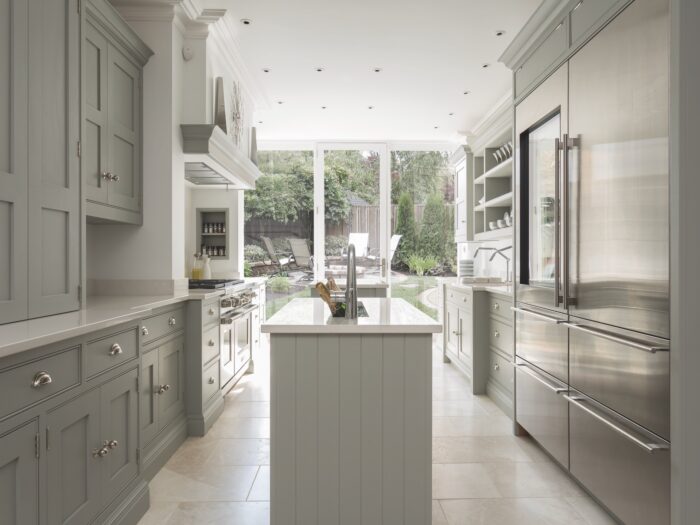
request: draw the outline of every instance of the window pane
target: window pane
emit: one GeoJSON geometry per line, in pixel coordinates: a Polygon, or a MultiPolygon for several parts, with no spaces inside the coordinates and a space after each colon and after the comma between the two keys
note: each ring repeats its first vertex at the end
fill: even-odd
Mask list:
{"type": "Polygon", "coordinates": [[[295,297],[308,297],[310,293],[309,286],[313,281],[313,210],[314,202],[313,179],[313,151],[259,151],[258,156],[258,165],[263,174],[258,180],[254,191],[245,191],[245,270],[247,276],[267,275],[271,277],[267,286],[267,315],[270,316],[295,297]]]}
{"type": "Polygon", "coordinates": [[[392,296],[402,298],[437,319],[437,276],[454,275],[453,269],[456,264],[456,245],[454,241],[454,195],[453,178],[449,169],[447,153],[436,151],[391,151],[391,229],[390,256],[392,273],[392,296]]]}
{"type": "Polygon", "coordinates": [[[324,153],[325,240],[326,276],[344,279],[347,273],[347,247],[350,242],[355,245],[357,278],[379,278],[381,274],[380,235],[380,154],[375,151],[345,150],[332,150],[324,153]]]}

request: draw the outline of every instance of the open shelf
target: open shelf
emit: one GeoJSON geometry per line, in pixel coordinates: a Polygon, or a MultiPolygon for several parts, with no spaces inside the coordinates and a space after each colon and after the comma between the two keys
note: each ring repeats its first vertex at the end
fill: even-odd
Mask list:
{"type": "Polygon", "coordinates": [[[476,233],[474,237],[475,241],[486,241],[504,239],[513,237],[513,226],[503,228],[483,232],[479,233],[476,233]]]}
{"type": "Polygon", "coordinates": [[[198,252],[206,253],[213,260],[224,260],[229,259],[228,233],[230,229],[228,209],[210,209],[196,208],[197,245],[198,252]],[[225,229],[225,232],[210,232],[203,231],[209,227],[212,229],[225,229]]]}
{"type": "Polygon", "coordinates": [[[512,171],[513,161],[512,157],[508,159],[495,166],[474,180],[474,184],[483,184],[486,179],[495,178],[507,178],[512,177],[512,171]]]}
{"type": "Polygon", "coordinates": [[[486,202],[483,206],[488,208],[499,207],[507,207],[512,206],[513,198],[513,191],[506,193],[491,199],[486,202]]]}

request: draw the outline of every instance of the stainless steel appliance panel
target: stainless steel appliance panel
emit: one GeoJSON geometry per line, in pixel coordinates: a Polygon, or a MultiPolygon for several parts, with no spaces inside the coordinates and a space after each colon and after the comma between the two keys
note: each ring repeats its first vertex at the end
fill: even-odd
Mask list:
{"type": "Polygon", "coordinates": [[[515,337],[516,355],[555,377],[562,382],[567,383],[569,371],[568,338],[568,329],[562,324],[567,320],[566,316],[537,309],[526,305],[519,304],[514,309],[515,313],[516,339],[515,337]]]}
{"type": "Polygon", "coordinates": [[[668,0],[636,0],[596,36],[572,57],[569,63],[569,134],[575,141],[568,150],[570,181],[570,291],[574,301],[569,310],[573,315],[665,338],[669,337],[669,11],[668,0]]]}
{"type": "Polygon", "coordinates": [[[516,107],[515,126],[516,149],[514,157],[516,174],[515,187],[515,287],[515,297],[516,301],[551,309],[565,310],[559,299],[560,290],[563,285],[561,251],[561,221],[558,213],[559,207],[562,159],[557,146],[568,130],[567,88],[568,66],[564,64],[516,107]]]}
{"type": "Polygon", "coordinates": [[[669,445],[653,435],[643,432],[584,397],[573,392],[570,396],[577,401],[570,403],[570,471],[583,485],[624,523],[632,525],[665,525],[670,523],[670,452],[663,448],[669,445]],[[635,440],[652,449],[648,451],[635,440]]]}
{"type": "Polygon", "coordinates": [[[546,451],[562,465],[568,468],[569,464],[569,421],[568,404],[562,394],[567,391],[567,386],[561,382],[539,370],[521,359],[516,359],[516,408],[515,412],[516,420],[546,451]]]}
{"type": "Polygon", "coordinates": [[[572,318],[570,325],[570,384],[574,388],[666,439],[670,439],[670,364],[669,341],[615,328],[588,321],[572,318]]]}
{"type": "Polygon", "coordinates": [[[220,335],[220,381],[221,388],[224,388],[233,377],[235,373],[235,356],[234,345],[235,337],[233,320],[225,316],[221,318],[220,335]]]}

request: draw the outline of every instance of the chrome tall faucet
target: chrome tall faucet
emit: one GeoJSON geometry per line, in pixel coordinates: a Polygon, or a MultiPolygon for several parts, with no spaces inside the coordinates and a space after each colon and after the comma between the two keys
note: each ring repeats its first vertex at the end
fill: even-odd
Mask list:
{"type": "Polygon", "coordinates": [[[349,244],[348,248],[347,265],[347,273],[345,297],[346,306],[345,317],[347,319],[358,319],[357,289],[356,268],[356,261],[355,248],[354,244],[349,244]]]}
{"type": "Polygon", "coordinates": [[[506,281],[510,282],[510,263],[511,259],[502,252],[507,250],[512,249],[512,246],[507,246],[493,251],[493,253],[489,259],[489,261],[493,261],[493,259],[497,256],[495,255],[499,255],[506,260],[506,281]]]}

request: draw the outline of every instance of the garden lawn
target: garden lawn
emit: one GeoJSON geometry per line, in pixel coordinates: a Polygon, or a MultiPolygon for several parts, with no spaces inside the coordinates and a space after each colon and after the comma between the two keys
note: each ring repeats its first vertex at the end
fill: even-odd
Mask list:
{"type": "Polygon", "coordinates": [[[425,304],[420,300],[420,296],[426,291],[437,287],[437,278],[430,276],[424,276],[408,275],[405,280],[395,280],[392,284],[392,297],[403,299],[433,318],[437,320],[437,309],[425,304]]]}

